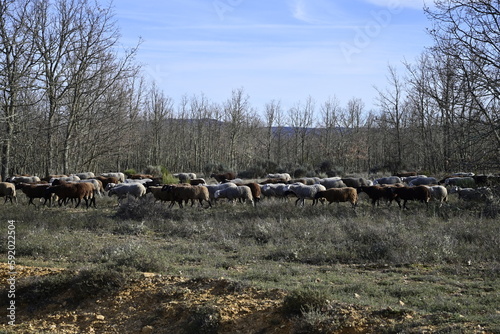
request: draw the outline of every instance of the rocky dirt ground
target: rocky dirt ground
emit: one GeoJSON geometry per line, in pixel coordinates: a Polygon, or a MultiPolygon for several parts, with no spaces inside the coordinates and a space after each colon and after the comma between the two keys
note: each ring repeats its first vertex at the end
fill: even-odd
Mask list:
{"type": "MultiPolygon", "coordinates": [[[[217,333],[306,333],[304,326],[299,324],[298,319],[286,317],[281,310],[285,292],[278,290],[265,291],[243,286],[225,279],[189,279],[173,276],[166,276],[150,273],[143,273],[124,288],[103,298],[97,296],[86,299],[75,307],[68,305],[64,295],[59,296],[46,306],[33,312],[28,311],[30,305],[24,305],[16,309],[16,324],[12,326],[3,321],[0,332],[5,333],[189,333],[189,326],[197,326],[194,332],[217,333]],[[216,309],[216,313],[205,312],[216,309]],[[197,319],[196,314],[203,316],[197,319]],[[216,319],[211,318],[217,313],[216,319]]],[[[335,321],[330,322],[331,326],[318,326],[322,333],[379,333],[408,321],[414,322],[417,315],[410,312],[396,312],[390,309],[374,311],[362,306],[337,303],[332,303],[330,313],[335,313],[335,321]]],[[[53,275],[63,269],[17,266],[17,283],[34,276],[53,275]]],[[[419,333],[433,333],[433,328],[416,326],[410,332],[419,333]]],[[[0,264],[1,281],[6,282],[8,271],[7,264],[0,264]]],[[[483,333],[480,329],[472,326],[465,333],[483,333]]],[[[4,307],[1,314],[5,314],[4,307]]]]}

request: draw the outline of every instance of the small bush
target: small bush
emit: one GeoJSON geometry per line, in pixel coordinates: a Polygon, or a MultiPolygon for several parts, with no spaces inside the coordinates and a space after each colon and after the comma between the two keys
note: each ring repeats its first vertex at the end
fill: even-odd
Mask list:
{"type": "Polygon", "coordinates": [[[127,177],[134,174],[138,174],[137,173],[135,169],[128,169],[123,172],[127,177]]]}
{"type": "Polygon", "coordinates": [[[127,285],[134,276],[135,278],[135,270],[125,266],[110,266],[103,265],[80,270],[73,280],[73,287],[78,298],[84,299],[88,297],[92,297],[98,294],[107,294],[112,293],[127,285]]]}
{"type": "Polygon", "coordinates": [[[200,305],[191,310],[187,326],[186,327],[186,333],[197,333],[204,334],[217,333],[221,323],[221,316],[219,311],[216,306],[210,305],[204,304],[206,305],[200,305]]]}
{"type": "Polygon", "coordinates": [[[168,173],[164,173],[162,177],[162,183],[165,184],[175,184],[180,182],[180,180],[167,172],[168,173]]]}
{"type": "Polygon", "coordinates": [[[283,312],[288,316],[300,315],[315,310],[320,310],[326,307],[330,304],[331,295],[324,287],[306,286],[293,291],[284,298],[283,305],[283,312]]]}
{"type": "Polygon", "coordinates": [[[135,271],[127,267],[111,267],[102,265],[95,267],[82,269],[78,271],[63,271],[53,275],[31,277],[24,281],[18,282],[18,289],[16,293],[20,300],[28,305],[30,309],[35,310],[42,308],[52,303],[57,303],[61,302],[61,298],[75,306],[86,299],[94,297],[99,294],[108,294],[114,292],[128,284],[131,279],[135,277],[135,271]]]}
{"type": "Polygon", "coordinates": [[[129,198],[121,204],[116,212],[115,217],[123,220],[131,219],[132,220],[138,220],[151,219],[163,216],[166,210],[166,206],[155,203],[153,199],[147,198],[137,199],[133,198],[129,198]]]}
{"type": "Polygon", "coordinates": [[[162,168],[161,166],[154,166],[148,165],[143,171],[144,174],[151,175],[154,177],[160,177],[163,175],[162,168]]]}
{"type": "Polygon", "coordinates": [[[149,245],[145,245],[135,242],[129,242],[124,244],[111,246],[103,249],[96,260],[105,263],[110,267],[115,267],[119,268],[125,266],[131,267],[138,271],[145,272],[163,272],[168,266],[170,258],[157,247],[149,245]]]}

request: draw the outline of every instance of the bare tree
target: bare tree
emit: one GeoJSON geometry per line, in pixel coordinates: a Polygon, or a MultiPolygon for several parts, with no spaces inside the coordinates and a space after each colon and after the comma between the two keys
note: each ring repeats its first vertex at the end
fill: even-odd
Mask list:
{"type": "Polygon", "coordinates": [[[310,134],[313,123],[315,108],[315,103],[312,97],[308,96],[304,105],[300,102],[299,102],[289,110],[289,121],[294,133],[295,143],[294,145],[295,157],[294,161],[298,161],[301,165],[305,164],[309,156],[309,152],[306,148],[307,139],[310,134]]]}
{"type": "Polygon", "coordinates": [[[270,162],[272,158],[272,150],[275,133],[274,129],[278,122],[281,116],[282,112],[281,105],[280,101],[273,100],[268,103],[266,103],[265,108],[265,122],[267,131],[266,136],[265,144],[267,159],[270,162]]]}
{"type": "Polygon", "coordinates": [[[15,139],[16,128],[20,122],[19,115],[19,108],[25,105],[22,98],[27,91],[33,89],[33,74],[31,69],[36,59],[34,51],[34,46],[27,31],[28,18],[33,15],[31,1],[12,1],[0,0],[0,86],[1,90],[0,103],[2,110],[0,121],[2,128],[1,155],[1,168],[0,175],[4,180],[11,171],[11,154],[12,144],[15,139]]]}
{"type": "Polygon", "coordinates": [[[389,129],[387,134],[392,136],[394,140],[392,142],[396,147],[396,151],[395,155],[390,162],[392,170],[396,171],[402,168],[403,164],[403,150],[404,144],[403,140],[404,134],[404,123],[406,116],[404,105],[404,83],[393,66],[388,67],[389,72],[388,79],[389,83],[389,87],[384,91],[377,89],[378,93],[377,103],[380,110],[385,116],[384,118],[386,122],[389,122],[389,129]]]}
{"type": "Polygon", "coordinates": [[[136,52],[136,48],[126,51],[124,57],[120,59],[113,50],[118,44],[119,34],[113,20],[113,14],[110,8],[95,7],[86,0],[80,0],[72,7],[67,9],[73,12],[67,14],[77,21],[69,24],[75,26],[75,34],[68,43],[72,43],[66,60],[67,74],[65,85],[69,88],[63,102],[66,102],[62,111],[64,133],[62,162],[63,168],[63,173],[67,173],[76,167],[76,163],[72,160],[72,150],[78,146],[84,132],[90,130],[82,125],[93,109],[107,107],[101,103],[102,98],[109,90],[117,88],[116,84],[124,83],[128,78],[137,75],[137,66],[131,63],[136,52]]]}
{"type": "Polygon", "coordinates": [[[495,141],[492,152],[487,153],[491,158],[494,165],[498,165],[498,158],[500,154],[500,112],[499,108],[500,96],[500,89],[498,83],[498,78],[500,74],[500,65],[499,61],[500,53],[500,2],[484,0],[472,1],[453,0],[449,1],[437,0],[434,7],[427,7],[425,11],[434,24],[430,32],[435,40],[435,50],[454,59],[457,65],[455,69],[466,84],[469,97],[467,101],[468,107],[478,114],[476,121],[481,122],[483,126],[488,128],[488,136],[495,141]]]}
{"type": "Polygon", "coordinates": [[[162,144],[166,127],[166,120],[172,117],[173,109],[173,100],[165,95],[158,87],[154,82],[145,101],[145,109],[147,117],[148,131],[151,137],[151,141],[149,144],[150,149],[149,164],[158,165],[162,162],[162,144]]]}
{"type": "Polygon", "coordinates": [[[349,130],[344,134],[346,135],[348,144],[344,153],[344,160],[350,164],[354,170],[361,170],[361,160],[366,159],[367,155],[367,148],[363,139],[361,131],[364,124],[363,115],[364,104],[362,100],[358,98],[352,98],[347,102],[346,112],[342,115],[344,127],[349,130]]]}
{"type": "Polygon", "coordinates": [[[224,106],[224,120],[227,124],[227,132],[229,148],[228,149],[228,159],[230,168],[237,169],[236,155],[237,145],[243,133],[243,129],[249,118],[251,111],[249,100],[249,96],[245,94],[243,88],[232,91],[231,98],[227,100],[224,106]]]}
{"type": "Polygon", "coordinates": [[[321,118],[321,126],[325,129],[321,143],[322,150],[326,157],[332,157],[337,156],[340,151],[340,143],[339,139],[340,129],[340,121],[341,109],[339,100],[334,96],[325,101],[320,108],[321,118]]]}

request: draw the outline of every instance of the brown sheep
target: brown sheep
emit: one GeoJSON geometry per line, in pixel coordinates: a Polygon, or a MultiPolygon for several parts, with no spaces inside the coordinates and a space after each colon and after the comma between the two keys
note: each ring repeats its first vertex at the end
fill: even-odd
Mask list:
{"type": "Polygon", "coordinates": [[[260,182],[259,184],[263,185],[268,184],[286,183],[289,182],[285,179],[281,178],[272,179],[270,178],[260,182]]]}
{"type": "Polygon", "coordinates": [[[259,202],[261,197],[261,188],[259,184],[254,182],[250,182],[248,183],[243,183],[245,184],[237,183],[235,184],[238,186],[248,186],[251,190],[252,196],[255,203],[259,202]]]}
{"type": "Polygon", "coordinates": [[[341,188],[330,188],[326,190],[317,192],[314,199],[320,199],[325,198],[330,204],[334,202],[338,203],[343,202],[350,202],[353,208],[357,207],[358,198],[358,194],[356,189],[352,187],[345,187],[341,188]]]}
{"type": "Polygon", "coordinates": [[[5,199],[4,203],[6,203],[8,199],[12,204],[13,202],[13,198],[17,204],[17,201],[15,185],[13,183],[7,182],[0,182],[0,197],[5,197],[5,199]]]}
{"type": "Polygon", "coordinates": [[[98,176],[94,179],[101,181],[103,186],[103,189],[106,189],[106,187],[109,183],[113,183],[116,184],[120,183],[120,182],[119,178],[115,177],[110,177],[98,176]]]}
{"type": "Polygon", "coordinates": [[[197,178],[195,179],[191,179],[189,180],[189,184],[194,186],[197,185],[202,185],[206,184],[206,183],[205,179],[201,178],[197,178]]]}
{"type": "Polygon", "coordinates": [[[45,181],[48,182],[53,179],[64,177],[68,177],[67,175],[63,174],[55,174],[51,175],[48,175],[45,177],[41,179],[41,181],[45,181]]]}
{"type": "Polygon", "coordinates": [[[399,204],[399,200],[395,194],[391,191],[391,187],[385,186],[373,185],[375,186],[362,186],[357,188],[358,192],[362,192],[366,193],[372,202],[372,206],[375,207],[375,205],[380,206],[380,199],[383,199],[387,201],[389,206],[395,199],[399,204]]]}
{"type": "Polygon", "coordinates": [[[162,191],[163,187],[164,186],[148,186],[146,192],[148,193],[152,193],[155,199],[155,203],[156,201],[167,202],[172,202],[174,199],[171,192],[166,191],[162,191]]]}
{"type": "Polygon", "coordinates": [[[35,205],[35,204],[32,199],[38,198],[42,199],[41,198],[45,199],[44,203],[42,204],[45,205],[49,200],[49,206],[51,206],[51,202],[53,195],[54,194],[51,194],[47,193],[47,189],[50,185],[47,183],[43,184],[39,184],[21,183],[18,187],[29,199],[28,205],[32,204],[35,205]]]}
{"type": "Polygon", "coordinates": [[[402,172],[394,174],[396,176],[401,178],[402,177],[406,177],[417,176],[418,174],[418,173],[414,171],[412,172],[402,172]]]}
{"type": "Polygon", "coordinates": [[[407,201],[412,200],[417,200],[423,202],[428,206],[428,202],[429,202],[431,198],[431,194],[428,186],[421,185],[423,186],[405,187],[396,187],[388,188],[401,200],[403,200],[403,204],[402,207],[399,201],[398,203],[400,208],[404,209],[404,208],[408,209],[406,206],[407,201]]]}
{"type": "Polygon", "coordinates": [[[152,179],[154,178],[153,175],[145,174],[132,174],[127,177],[130,179],[152,179]]]}
{"type": "Polygon", "coordinates": [[[232,180],[236,178],[236,173],[230,172],[225,172],[227,173],[212,174],[209,176],[214,178],[218,181],[216,182],[223,183],[232,180]]]}
{"type": "Polygon", "coordinates": [[[210,208],[212,203],[210,202],[209,193],[208,189],[204,186],[192,186],[188,185],[184,186],[172,185],[166,185],[162,187],[162,191],[170,192],[172,194],[174,201],[178,203],[181,208],[183,207],[182,203],[187,202],[191,200],[193,207],[194,200],[198,200],[201,206],[203,206],[203,201],[208,202],[210,208]]]}
{"type": "Polygon", "coordinates": [[[63,203],[67,203],[67,201],[75,198],[76,202],[75,209],[80,205],[82,199],[85,199],[87,209],[92,203],[94,207],[96,207],[94,193],[94,186],[90,183],[64,183],[62,184],[48,187],[46,191],[51,194],[57,195],[59,199],[59,206],[62,206],[63,203]]]}

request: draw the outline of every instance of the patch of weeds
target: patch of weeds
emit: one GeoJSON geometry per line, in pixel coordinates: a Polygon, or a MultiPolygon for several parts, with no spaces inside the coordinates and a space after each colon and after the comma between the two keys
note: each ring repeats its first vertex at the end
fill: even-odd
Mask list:
{"type": "Polygon", "coordinates": [[[137,199],[129,197],[120,204],[116,212],[115,217],[124,220],[138,220],[151,219],[153,220],[163,216],[167,210],[164,205],[159,204],[154,202],[151,198],[143,198],[137,199]]]}
{"type": "Polygon", "coordinates": [[[285,315],[290,316],[301,315],[316,310],[320,310],[328,306],[332,297],[330,293],[326,288],[317,286],[304,286],[291,292],[284,298],[283,305],[283,311],[285,315]]]}
{"type": "Polygon", "coordinates": [[[335,327],[334,319],[327,313],[317,309],[313,309],[303,313],[301,317],[296,324],[295,333],[299,334],[300,333],[307,334],[309,333],[314,334],[329,333],[335,327]]]}
{"type": "Polygon", "coordinates": [[[139,222],[141,223],[132,222],[126,221],[128,222],[121,222],[113,229],[113,233],[117,234],[130,235],[143,235],[147,233],[149,229],[144,223],[144,221],[139,222]]]}
{"type": "Polygon", "coordinates": [[[130,267],[124,266],[97,266],[95,267],[85,268],[79,271],[73,281],[73,286],[79,298],[85,299],[101,293],[107,294],[112,293],[127,285],[134,277],[137,277],[136,271],[130,267]]]}
{"type": "Polygon", "coordinates": [[[283,249],[278,249],[271,251],[268,255],[264,256],[264,259],[267,260],[277,261],[290,262],[297,261],[299,257],[297,256],[299,255],[298,251],[283,249]]]}
{"type": "Polygon", "coordinates": [[[202,304],[204,305],[199,305],[190,311],[188,322],[185,329],[185,333],[195,333],[206,334],[217,333],[221,323],[221,317],[219,309],[216,306],[208,304],[202,304]]]}
{"type": "Polygon", "coordinates": [[[272,224],[263,222],[258,223],[245,226],[242,232],[242,235],[248,238],[254,239],[257,244],[262,245],[266,244],[273,240],[272,224]]]}
{"type": "Polygon", "coordinates": [[[107,247],[102,250],[100,256],[97,260],[101,262],[106,263],[111,266],[118,266],[116,267],[126,266],[134,268],[139,271],[146,272],[161,272],[167,269],[170,262],[169,255],[157,247],[148,245],[144,245],[140,243],[131,241],[131,242],[107,247]]]}
{"type": "Polygon", "coordinates": [[[34,311],[53,303],[66,303],[75,306],[85,300],[102,294],[106,295],[114,292],[128,284],[136,275],[134,271],[126,267],[116,268],[118,267],[111,268],[107,266],[98,266],[90,268],[86,268],[76,271],[63,271],[53,275],[30,277],[25,280],[20,280],[18,284],[18,289],[16,293],[22,303],[27,303],[29,311],[34,311]]]}

